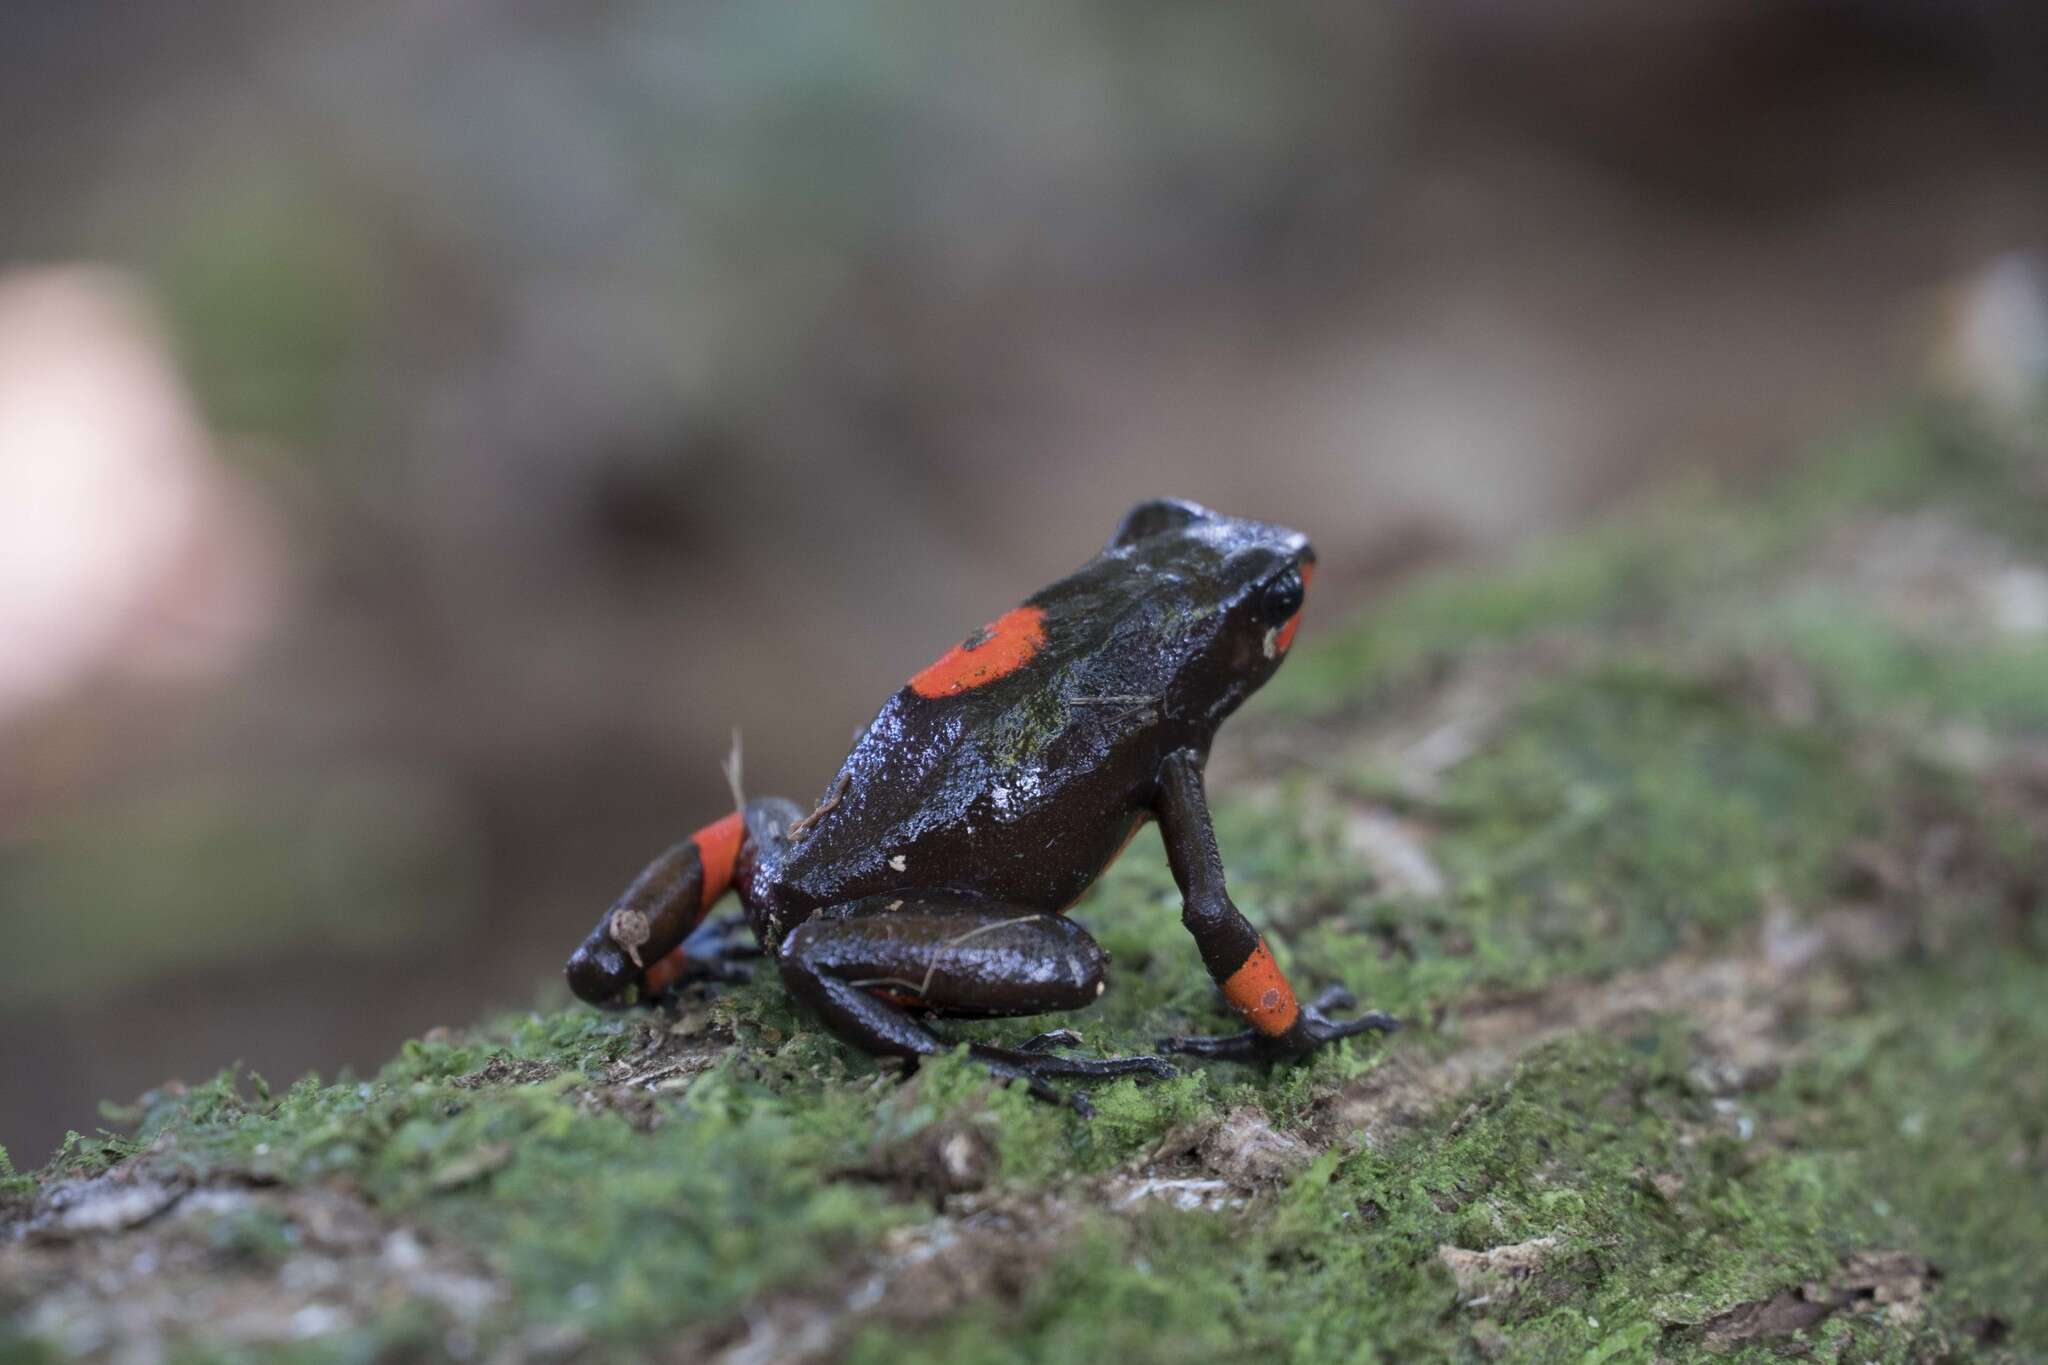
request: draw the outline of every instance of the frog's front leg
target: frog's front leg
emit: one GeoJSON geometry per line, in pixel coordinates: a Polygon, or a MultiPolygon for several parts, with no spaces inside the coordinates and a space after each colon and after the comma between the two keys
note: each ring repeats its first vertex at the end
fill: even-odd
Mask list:
{"type": "Polygon", "coordinates": [[[1267,946],[1229,897],[1205,795],[1200,755],[1183,749],[1168,756],[1162,766],[1157,813],[1172,872],[1183,897],[1185,925],[1194,937],[1207,969],[1230,1004],[1250,1027],[1245,1033],[1215,1037],[1174,1037],[1159,1044],[1168,1051],[1235,1060],[1269,1060],[1302,1057],[1327,1042],[1371,1030],[1392,1031],[1400,1025],[1391,1016],[1374,1010],[1347,1020],[1330,1018],[1325,1010],[1346,1008],[1354,1003],[1348,992],[1336,987],[1303,1006],[1267,946]]]}
{"type": "MultiPolygon", "coordinates": [[[[777,953],[787,988],[843,1039],[871,1053],[917,1060],[949,1049],[911,1010],[958,1016],[995,1017],[1073,1010],[1093,1004],[1105,988],[1106,953],[1077,923],[1054,913],[942,894],[915,893],[900,897],[883,895],[823,910],[790,932],[777,953]]],[[[1063,1095],[1050,1084],[1050,1078],[1171,1077],[1173,1066],[1158,1057],[1076,1058],[1045,1051],[1036,1041],[1014,1048],[974,1044],[969,1052],[999,1077],[1022,1081],[1036,1097],[1091,1112],[1084,1096],[1063,1095]]]]}

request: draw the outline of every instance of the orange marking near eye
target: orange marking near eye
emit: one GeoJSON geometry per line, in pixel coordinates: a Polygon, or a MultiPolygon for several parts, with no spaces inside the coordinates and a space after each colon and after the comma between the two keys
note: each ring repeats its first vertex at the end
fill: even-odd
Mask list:
{"type": "Polygon", "coordinates": [[[1028,662],[1044,644],[1043,608],[1022,605],[991,622],[913,677],[909,685],[920,697],[933,698],[954,695],[1002,678],[1028,662]]]}
{"type": "MultiPolygon", "coordinates": [[[[1276,653],[1285,653],[1290,647],[1301,620],[1302,611],[1298,610],[1282,627],[1275,639],[1276,653]]],[[[1313,561],[1304,561],[1300,566],[1300,574],[1305,596],[1315,567],[1313,561]]]]}
{"type": "Polygon", "coordinates": [[[1299,1007],[1291,987],[1262,939],[1249,957],[1221,986],[1225,998],[1255,1030],[1269,1037],[1287,1033],[1299,1016],[1299,1007]]]}
{"type": "Polygon", "coordinates": [[[736,811],[694,833],[692,839],[699,851],[703,869],[702,908],[708,910],[731,885],[737,857],[744,834],[743,816],[736,811]]]}
{"type": "Polygon", "coordinates": [[[687,965],[687,957],[683,949],[679,946],[649,966],[642,975],[642,985],[644,993],[650,996],[657,996],[665,992],[670,985],[681,976],[687,965]]]}

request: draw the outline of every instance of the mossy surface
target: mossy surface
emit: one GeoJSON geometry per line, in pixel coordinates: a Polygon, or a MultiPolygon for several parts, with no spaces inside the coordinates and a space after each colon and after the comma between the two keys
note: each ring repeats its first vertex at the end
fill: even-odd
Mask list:
{"type": "MultiPolygon", "coordinates": [[[[2048,1102],[2040,1059],[2048,1048],[2048,638],[1998,615],[1998,584],[2048,556],[2041,458],[1931,417],[1903,423],[1752,501],[1699,496],[1497,569],[1422,583],[1351,628],[1311,637],[1217,762],[1217,821],[1234,892],[1303,988],[1338,981],[1411,1023],[1395,1040],[1345,1044],[1292,1071],[1195,1066],[1170,1083],[1100,1087],[1092,1122],[997,1087],[961,1056],[902,1082],[802,1019],[768,975],[629,1018],[547,1008],[411,1043],[374,1077],[269,1088],[245,1075],[147,1096],[113,1134],[75,1139],[31,1177],[0,1161],[0,1212],[25,1232],[0,1255],[0,1355],[114,1355],[127,1338],[84,1321],[123,1282],[109,1257],[130,1245],[204,1313],[143,1322],[193,1359],[437,1352],[631,1359],[643,1352],[878,1361],[1288,1359],[2037,1359],[2048,1355],[2048,1102]],[[87,1232],[63,1220],[109,1191],[170,1201],[146,1217],[87,1232]],[[308,1290],[324,1257],[359,1290],[308,1290]]],[[[1229,1024],[1182,930],[1163,858],[1141,844],[1077,912],[1115,956],[1113,991],[1076,1024],[1104,1054],[1229,1024]]],[[[1035,1020],[959,1026],[960,1039],[1021,1037],[1035,1020]]]]}

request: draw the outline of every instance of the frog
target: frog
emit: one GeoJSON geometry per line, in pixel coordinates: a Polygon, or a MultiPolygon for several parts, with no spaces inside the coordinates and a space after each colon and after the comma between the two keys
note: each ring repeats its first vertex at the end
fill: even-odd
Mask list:
{"type": "MultiPolygon", "coordinates": [[[[1344,1038],[1399,1027],[1384,1011],[1342,1015],[1358,1003],[1341,985],[1300,1000],[1266,938],[1232,901],[1205,791],[1205,770],[1218,727],[1284,663],[1295,641],[1317,557],[1306,535],[1282,526],[1224,515],[1185,498],[1155,498],[1133,506],[1094,559],[962,639],[888,697],[809,810],[780,797],[745,798],[734,773],[734,809],[655,857],[601,916],[566,964],[568,983],[579,999],[607,1009],[660,1000],[694,980],[744,978],[750,958],[771,957],[789,994],[842,1042],[906,1068],[954,1048],[933,1026],[935,1020],[1009,1018],[1084,1010],[1107,991],[1109,955],[1069,912],[1146,824],[1157,824],[1188,932],[1208,974],[1243,1027],[1234,1033],[1163,1036],[1156,1047],[1167,1055],[1257,1063],[1297,1062],[1344,1038]],[[710,914],[728,892],[738,897],[739,915],[710,914]]],[[[999,1080],[1089,1113],[1081,1083],[1126,1076],[1148,1081],[1178,1074],[1164,1055],[1085,1057],[1073,1029],[1057,1029],[1012,1046],[976,1041],[966,1051],[999,1080]]]]}

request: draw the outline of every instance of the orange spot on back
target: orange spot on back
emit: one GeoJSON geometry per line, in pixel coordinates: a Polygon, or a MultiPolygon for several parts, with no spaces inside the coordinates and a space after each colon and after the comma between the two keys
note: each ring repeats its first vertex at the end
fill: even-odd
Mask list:
{"type": "Polygon", "coordinates": [[[920,697],[933,698],[955,695],[1000,679],[1028,662],[1044,644],[1043,608],[1022,605],[991,622],[913,677],[909,685],[920,697]]]}
{"type": "Polygon", "coordinates": [[[730,886],[744,830],[743,817],[736,811],[694,833],[692,839],[698,848],[703,868],[702,908],[708,910],[730,886]]]}
{"type": "Polygon", "coordinates": [[[1225,998],[1253,1029],[1268,1036],[1284,1035],[1299,1016],[1299,1007],[1291,987],[1262,939],[1249,957],[1221,986],[1225,998]]]}
{"type": "MultiPolygon", "coordinates": [[[[1285,653],[1290,647],[1301,620],[1302,611],[1298,610],[1281,628],[1275,640],[1276,652],[1285,653]]],[[[1313,575],[1314,565],[1313,561],[1305,561],[1300,566],[1300,573],[1303,585],[1305,599],[1306,592],[1313,575]]]]}

